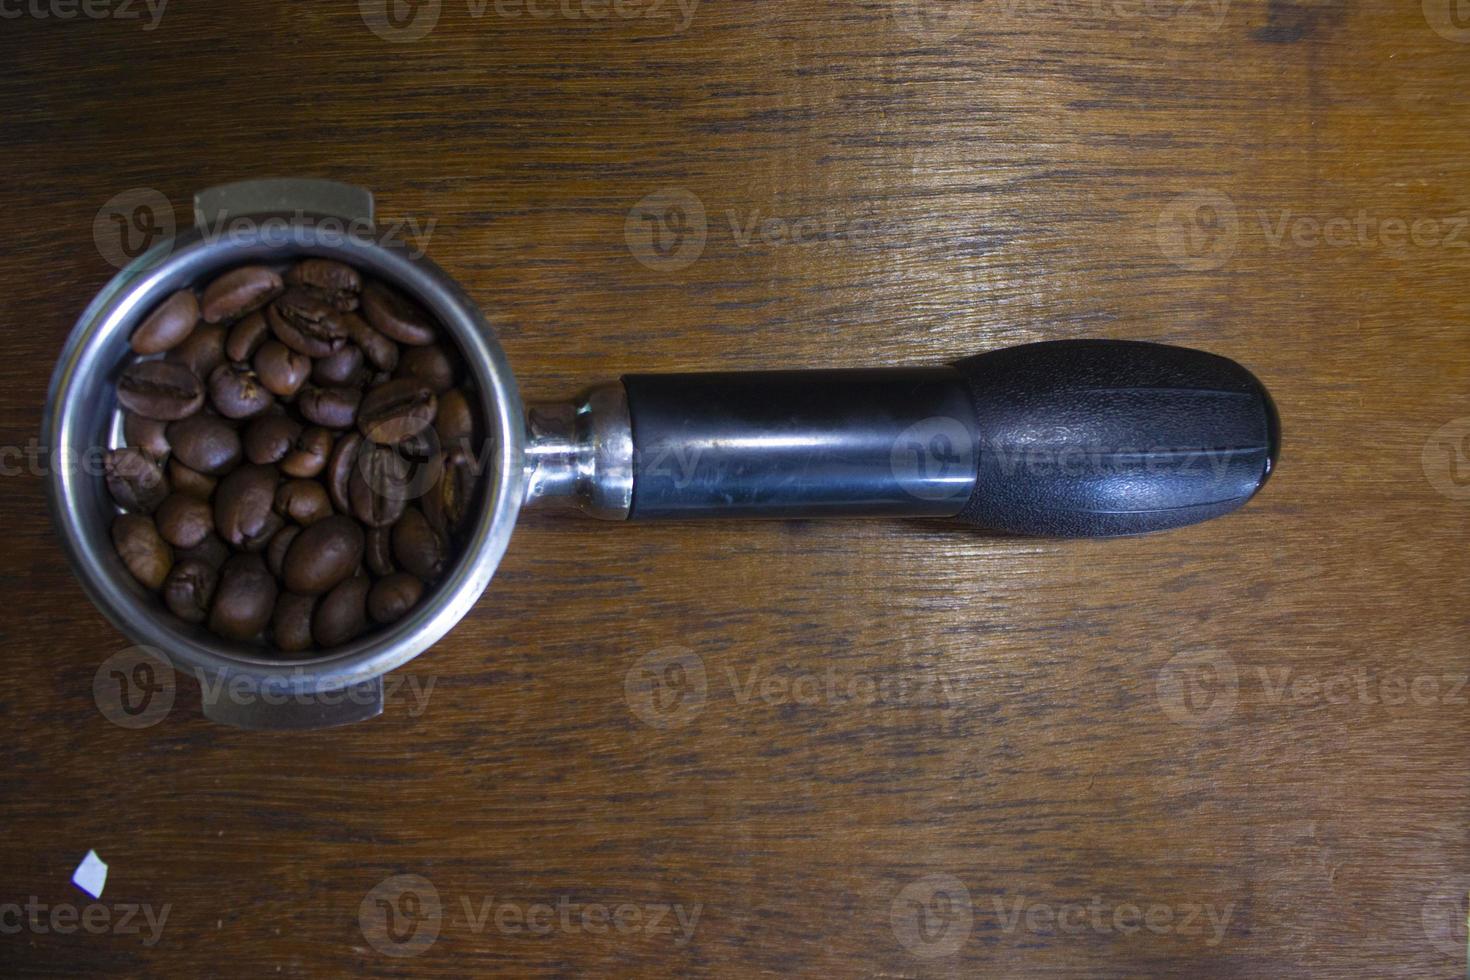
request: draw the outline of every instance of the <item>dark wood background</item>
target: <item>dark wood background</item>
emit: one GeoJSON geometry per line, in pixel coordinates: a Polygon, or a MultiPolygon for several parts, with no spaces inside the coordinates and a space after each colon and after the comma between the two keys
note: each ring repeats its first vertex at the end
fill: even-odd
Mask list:
{"type": "Polygon", "coordinates": [[[55,544],[36,467],[11,463],[0,497],[0,629],[9,680],[0,694],[0,928],[6,903],[87,906],[68,876],[89,847],[109,862],[106,934],[60,934],[28,924],[0,933],[0,971],[11,974],[306,976],[326,975],[1457,976],[1465,970],[1467,621],[1470,211],[1469,25],[1439,0],[1138,0],[706,2],[674,18],[506,15],[453,0],[402,9],[438,22],[412,43],[377,36],[358,3],[170,3],[152,30],[149,10],[37,0],[0,18],[3,252],[0,445],[32,441],[53,362],[79,310],[114,271],[92,228],[115,195],[157,190],[186,224],[194,190],[268,174],[332,177],[372,187],[383,219],[418,221],[428,250],[491,314],[527,398],[549,398],[628,370],[931,363],[1022,341],[1089,336],[1176,341],[1240,359],[1269,383],[1285,420],[1285,458],[1266,492],[1232,517],[1160,536],[1100,542],[1003,541],[925,521],[616,527],[538,517],[524,520],[488,593],[452,635],[401,673],[433,688],[424,711],[405,693],[371,724],[313,735],[252,735],[206,724],[190,683],[161,724],[127,731],[102,717],[91,688],[99,664],[128,645],[86,601],[55,544]],[[667,189],[688,190],[707,210],[707,244],[687,269],[649,268],[624,237],[630,208],[667,189]],[[438,939],[410,960],[382,954],[359,917],[400,875],[422,875],[441,899],[438,939]],[[624,680],[672,655],[705,669],[705,691],[662,729],[643,722],[624,680]],[[541,936],[494,923],[537,905],[639,910],[635,933],[592,933],[575,912],[541,936]],[[117,923],[130,903],[170,911],[159,940],[117,923]],[[659,905],[699,918],[643,928],[659,905]],[[805,217],[820,230],[798,243],[779,234],[805,217]]]}

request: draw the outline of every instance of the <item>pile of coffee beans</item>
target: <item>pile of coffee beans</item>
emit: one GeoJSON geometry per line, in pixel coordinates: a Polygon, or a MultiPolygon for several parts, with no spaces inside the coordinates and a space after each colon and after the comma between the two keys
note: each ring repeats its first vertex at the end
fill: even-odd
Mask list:
{"type": "Polygon", "coordinates": [[[463,385],[464,365],[431,316],[413,300],[337,261],[308,257],[284,271],[258,264],[229,271],[202,289],[178,291],[152,311],[130,338],[138,358],[123,369],[116,383],[126,446],[107,453],[104,476],[120,513],[111,527],[115,547],[132,576],[159,595],[170,613],[233,641],[253,641],[290,655],[340,645],[407,615],[450,566],[458,540],[478,510],[478,465],[487,459],[474,399],[463,385]]]}

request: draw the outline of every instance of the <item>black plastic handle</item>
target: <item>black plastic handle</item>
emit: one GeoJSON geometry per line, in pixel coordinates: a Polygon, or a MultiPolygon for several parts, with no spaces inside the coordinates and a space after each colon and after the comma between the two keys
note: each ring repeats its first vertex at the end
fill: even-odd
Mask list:
{"type": "Polygon", "coordinates": [[[947,367],[625,376],[628,395],[635,453],[632,518],[865,516],[951,517],[990,530],[1046,536],[1110,536],[1162,530],[1219,516],[1241,505],[1258,491],[1273,470],[1279,447],[1279,423],[1270,397],[1255,376],[1231,360],[1196,350],[1139,342],[1084,340],[1033,344],[977,355],[947,367]]]}

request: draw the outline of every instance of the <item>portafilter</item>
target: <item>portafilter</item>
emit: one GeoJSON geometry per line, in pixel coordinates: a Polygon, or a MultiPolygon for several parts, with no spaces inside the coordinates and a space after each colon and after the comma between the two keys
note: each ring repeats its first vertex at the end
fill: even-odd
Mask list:
{"type": "Polygon", "coordinates": [[[1279,424],[1270,396],[1251,372],[1221,355],[1154,343],[1090,339],[1044,342],[997,350],[938,366],[625,375],[565,401],[523,405],[509,365],[484,315],[450,276],[422,255],[374,236],[372,196],[364,190],[327,180],[246,181],[198,193],[194,229],[154,245],[115,276],[90,303],[67,340],[52,378],[43,427],[52,515],[73,568],[93,602],[123,633],[209,684],[247,683],[261,697],[205,699],[204,712],[215,721],[247,728],[314,728],[361,720],[382,712],[383,675],[428,649],[461,619],[486,589],[523,507],[559,510],[616,522],[721,517],[777,518],[868,517],[947,519],[979,531],[1058,537],[1131,535],[1190,524],[1232,512],[1264,486],[1279,453],[1279,424]],[[172,616],[129,575],[111,544],[109,526],[117,511],[98,470],[79,463],[122,441],[115,381],[129,357],[129,336],[145,315],[171,294],[246,263],[278,263],[305,255],[336,258],[399,288],[431,311],[460,351],[485,424],[479,461],[484,500],[457,560],[410,614],[391,626],[313,657],[282,658],[254,645],[230,643],[172,616]]]}

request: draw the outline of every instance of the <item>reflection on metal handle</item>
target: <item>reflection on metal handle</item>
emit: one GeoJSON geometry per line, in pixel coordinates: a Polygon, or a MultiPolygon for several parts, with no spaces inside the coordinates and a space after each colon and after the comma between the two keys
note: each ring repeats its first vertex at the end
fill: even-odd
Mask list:
{"type": "Polygon", "coordinates": [[[527,442],[525,452],[527,489],[524,506],[531,509],[574,509],[592,517],[608,520],[626,520],[631,510],[633,486],[633,442],[626,393],[622,382],[616,381],[593,386],[574,401],[530,404],[527,410],[527,442]]]}

